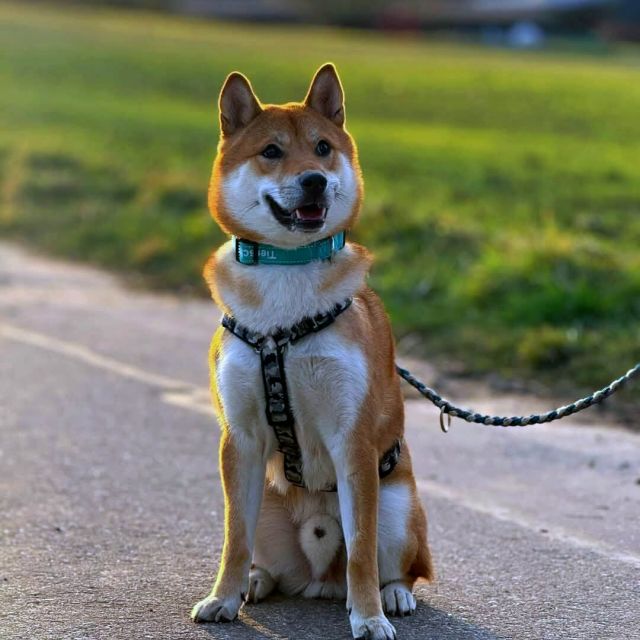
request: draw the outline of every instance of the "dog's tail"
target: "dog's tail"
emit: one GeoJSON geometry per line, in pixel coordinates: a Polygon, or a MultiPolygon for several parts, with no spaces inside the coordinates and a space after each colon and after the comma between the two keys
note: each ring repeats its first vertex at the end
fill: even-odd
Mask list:
{"type": "Polygon", "coordinates": [[[343,541],[341,527],[337,520],[328,514],[314,514],[303,523],[299,531],[299,538],[302,549],[311,566],[313,579],[320,579],[326,572],[342,547],[343,541]]]}

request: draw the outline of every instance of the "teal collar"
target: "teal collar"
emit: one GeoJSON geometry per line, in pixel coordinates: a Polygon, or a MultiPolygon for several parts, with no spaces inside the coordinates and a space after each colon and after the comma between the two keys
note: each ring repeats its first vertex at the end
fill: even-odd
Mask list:
{"type": "Polygon", "coordinates": [[[254,265],[258,264],[269,265],[302,265],[313,261],[329,259],[344,247],[346,242],[346,231],[341,231],[334,235],[303,246],[289,249],[274,246],[267,244],[262,244],[247,240],[233,237],[235,248],[235,257],[238,262],[245,265],[254,265]]]}

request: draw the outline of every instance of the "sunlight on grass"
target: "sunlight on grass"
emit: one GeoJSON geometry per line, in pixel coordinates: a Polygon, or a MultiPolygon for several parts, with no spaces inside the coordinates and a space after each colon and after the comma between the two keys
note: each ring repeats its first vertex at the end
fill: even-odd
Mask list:
{"type": "Polygon", "coordinates": [[[222,80],[232,68],[247,72],[264,102],[302,99],[314,68],[330,58],[338,65],[346,87],[348,126],[358,140],[367,186],[365,211],[355,237],[375,250],[377,259],[371,282],[386,300],[398,337],[409,337],[425,356],[464,362],[468,371],[547,379],[555,388],[600,385],[640,358],[640,53],[633,47],[599,56],[514,52],[330,29],[229,25],[141,13],[0,4],[0,107],[4,124],[0,131],[0,232],[52,252],[144,276],[151,286],[205,293],[199,272],[208,253],[223,238],[206,213],[206,186],[217,139],[216,98],[222,80]]]}

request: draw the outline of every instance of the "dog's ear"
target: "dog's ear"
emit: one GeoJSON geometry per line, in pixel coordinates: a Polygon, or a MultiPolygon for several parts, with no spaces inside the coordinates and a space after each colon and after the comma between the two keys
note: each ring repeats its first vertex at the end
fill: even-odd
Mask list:
{"type": "Polygon", "coordinates": [[[337,126],[342,127],[345,121],[344,100],[344,95],[341,83],[335,67],[332,63],[327,63],[320,68],[316,73],[312,81],[306,97],[304,101],[305,105],[315,110],[336,124],[337,126]]]}
{"type": "Polygon", "coordinates": [[[254,93],[249,81],[242,73],[234,72],[227,76],[220,93],[219,102],[220,128],[222,136],[228,136],[249,124],[252,120],[262,112],[262,108],[254,93]]]}

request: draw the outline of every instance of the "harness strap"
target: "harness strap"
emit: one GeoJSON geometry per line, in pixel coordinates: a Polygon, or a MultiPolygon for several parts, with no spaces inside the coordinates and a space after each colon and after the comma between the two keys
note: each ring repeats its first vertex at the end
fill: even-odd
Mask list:
{"type": "Polygon", "coordinates": [[[285,347],[288,343],[293,344],[310,334],[318,332],[332,324],[338,316],[346,310],[352,304],[352,297],[338,303],[329,311],[304,318],[299,322],[286,329],[279,329],[270,335],[264,335],[253,331],[237,323],[236,319],[231,316],[225,314],[220,324],[259,353],[269,339],[273,341],[277,347],[285,347]]]}
{"type": "MultiPolygon", "coordinates": [[[[278,444],[278,449],[284,455],[284,475],[290,483],[300,487],[306,487],[303,479],[302,456],[295,432],[295,422],[288,394],[284,362],[284,354],[288,345],[293,344],[310,334],[318,332],[332,324],[338,316],[351,305],[353,299],[349,298],[343,302],[336,304],[330,311],[305,318],[287,329],[279,329],[268,336],[254,332],[241,325],[232,317],[224,314],[221,325],[255,350],[260,355],[262,376],[266,402],[265,411],[268,424],[273,428],[278,444]]],[[[391,473],[397,464],[401,449],[401,441],[398,440],[382,457],[379,467],[379,474],[381,478],[391,473]]],[[[336,491],[336,486],[332,485],[325,491],[336,491]]]]}
{"type": "Polygon", "coordinates": [[[278,444],[278,450],[284,454],[284,473],[288,481],[299,486],[304,486],[302,475],[302,461],[301,452],[295,432],[295,423],[288,395],[284,363],[284,346],[280,347],[272,340],[267,340],[260,351],[262,375],[266,401],[266,415],[268,423],[273,427],[278,444]]]}
{"type": "Polygon", "coordinates": [[[382,457],[379,464],[379,476],[381,479],[389,475],[395,468],[399,460],[400,454],[401,452],[402,440],[396,440],[390,449],[385,452],[382,457]]]}

